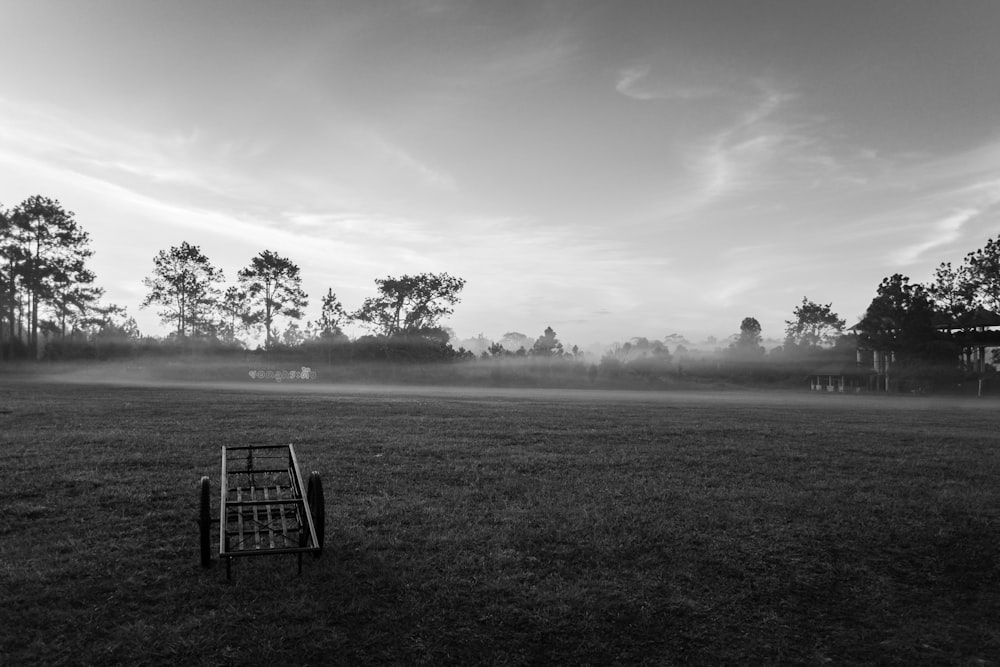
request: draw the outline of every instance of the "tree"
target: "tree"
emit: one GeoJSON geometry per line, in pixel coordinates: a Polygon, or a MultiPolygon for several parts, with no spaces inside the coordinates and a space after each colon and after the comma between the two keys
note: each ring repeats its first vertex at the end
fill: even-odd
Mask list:
{"type": "MultiPolygon", "coordinates": [[[[59,333],[60,337],[66,338],[68,329],[71,336],[81,329],[87,313],[94,309],[105,292],[102,288],[76,284],[78,285],[68,285],[54,295],[52,305],[57,319],[51,323],[52,328],[59,333]]],[[[88,278],[92,279],[91,273],[88,278]]]]}
{"type": "Polygon", "coordinates": [[[237,333],[245,328],[245,319],[248,308],[248,298],[246,292],[235,286],[229,286],[223,294],[218,303],[218,307],[221,317],[218,328],[222,340],[226,343],[233,344],[238,342],[237,333]]]}
{"type": "Polygon", "coordinates": [[[190,335],[194,336],[207,333],[215,327],[211,317],[215,310],[220,291],[216,285],[224,280],[222,271],[213,266],[198,246],[189,245],[186,241],[179,246],[175,246],[166,251],[162,250],[154,257],[154,274],[144,279],[143,284],[150,290],[140,307],[145,308],[153,304],[160,304],[163,308],[157,313],[164,324],[175,323],[175,334],[182,341],[190,335]]]}
{"type": "Polygon", "coordinates": [[[138,341],[141,337],[141,333],[136,322],[127,312],[127,308],[114,304],[95,306],[88,317],[81,321],[83,330],[92,341],[104,340],[119,341],[138,341]]]}
{"type": "Polygon", "coordinates": [[[28,198],[7,215],[3,224],[5,235],[2,254],[7,266],[5,307],[11,324],[12,339],[15,319],[15,311],[19,306],[26,312],[28,323],[28,345],[37,350],[40,315],[44,305],[56,311],[74,307],[84,310],[89,301],[82,292],[76,300],[69,299],[69,291],[76,286],[87,285],[93,282],[95,275],[86,268],[86,261],[94,253],[89,248],[89,235],[77,224],[73,212],[65,210],[58,201],[37,195],[28,198]]]}
{"type": "Polygon", "coordinates": [[[276,340],[273,326],[276,317],[284,317],[296,320],[301,319],[303,310],[308,304],[307,296],[301,288],[300,268],[288,259],[266,249],[252,259],[250,266],[239,271],[238,276],[241,287],[246,291],[248,308],[244,321],[250,326],[263,327],[265,332],[265,349],[270,350],[276,340]]]}
{"type": "Polygon", "coordinates": [[[556,336],[556,332],[550,327],[546,327],[542,336],[535,340],[530,352],[534,356],[543,356],[547,357],[554,356],[561,356],[563,351],[563,346],[556,336]]]}
{"type": "Polygon", "coordinates": [[[406,275],[375,280],[378,291],[377,296],[366,298],[362,305],[351,317],[364,324],[375,333],[387,337],[431,334],[436,337],[441,319],[453,312],[453,306],[460,301],[458,294],[464,288],[465,280],[445,273],[437,274],[424,273],[414,276],[406,275]]]}
{"type": "Polygon", "coordinates": [[[927,292],[940,311],[947,314],[953,318],[959,317],[970,310],[975,300],[975,288],[967,264],[955,269],[950,262],[941,264],[935,269],[934,280],[927,288],[927,292]]]}
{"type": "Polygon", "coordinates": [[[934,280],[927,288],[927,292],[941,312],[956,320],[979,307],[994,311],[1000,310],[1000,238],[994,239],[990,238],[983,247],[967,254],[961,266],[953,267],[951,263],[942,263],[935,271],[934,280]]]}
{"type": "Polygon", "coordinates": [[[786,343],[808,348],[816,348],[822,346],[832,346],[843,331],[846,322],[831,310],[832,304],[821,305],[810,301],[803,296],[802,304],[794,309],[793,314],[795,319],[786,321],[786,343]]]}
{"type": "Polygon", "coordinates": [[[286,327],[282,335],[281,343],[286,347],[295,347],[299,346],[305,341],[307,336],[296,322],[289,322],[286,327]]]}
{"type": "Polygon", "coordinates": [[[350,340],[347,335],[343,333],[343,326],[351,319],[333,290],[329,288],[327,292],[322,298],[320,317],[315,323],[307,327],[306,344],[314,347],[325,356],[327,363],[332,363],[335,355],[339,357],[350,351],[346,345],[350,340]]]}
{"type": "Polygon", "coordinates": [[[761,345],[761,326],[755,318],[751,317],[746,317],[741,321],[740,332],[736,338],[730,346],[730,349],[739,354],[756,356],[764,353],[764,349],[761,345]]]}
{"type": "Polygon", "coordinates": [[[20,267],[25,258],[23,249],[17,241],[11,212],[0,206],[0,342],[5,342],[3,354],[4,359],[12,358],[14,341],[17,335],[16,327],[17,293],[17,280],[20,273],[20,267]]]}
{"type": "Polygon", "coordinates": [[[667,371],[671,357],[668,347],[662,341],[656,340],[651,341],[645,337],[634,337],[621,345],[616,344],[603,355],[601,362],[601,366],[605,373],[611,377],[616,377],[625,372],[635,376],[653,380],[667,371]]]}
{"type": "Polygon", "coordinates": [[[529,336],[519,332],[508,332],[503,335],[498,343],[505,351],[515,354],[520,350],[527,350],[532,346],[533,342],[529,336]]]}
{"type": "Polygon", "coordinates": [[[965,259],[964,276],[967,282],[966,291],[971,293],[971,306],[982,306],[987,309],[995,311],[1000,310],[1000,236],[996,239],[989,239],[984,247],[968,254],[965,259]]]}
{"type": "Polygon", "coordinates": [[[939,340],[934,324],[934,305],[926,289],[921,284],[911,284],[908,277],[898,274],[883,279],[877,290],[877,296],[873,299],[859,325],[859,342],[870,349],[886,352],[893,352],[903,360],[930,360],[940,358],[942,353],[936,344],[939,340]]]}
{"type": "MultiPolygon", "coordinates": [[[[487,338],[480,332],[476,336],[458,341],[461,350],[465,350],[473,356],[486,358],[490,356],[490,349],[495,342],[487,338]]],[[[449,339],[454,343],[458,337],[449,339]]]]}
{"type": "Polygon", "coordinates": [[[343,335],[343,325],[350,321],[350,317],[332,289],[328,288],[327,294],[323,296],[322,301],[320,316],[318,323],[319,335],[322,338],[335,338],[343,335]]]}
{"type": "Polygon", "coordinates": [[[691,342],[687,338],[682,335],[675,333],[667,335],[664,339],[664,343],[668,345],[691,347],[691,342]]]}

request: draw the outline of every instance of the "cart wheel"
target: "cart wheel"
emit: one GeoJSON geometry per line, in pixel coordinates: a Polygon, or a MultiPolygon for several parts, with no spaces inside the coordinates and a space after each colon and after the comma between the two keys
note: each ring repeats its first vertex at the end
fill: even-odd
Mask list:
{"type": "Polygon", "coordinates": [[[313,471],[308,478],[307,495],[307,500],[315,528],[319,551],[315,552],[315,556],[318,558],[321,552],[324,542],[325,522],[325,504],[323,488],[321,478],[319,472],[313,471]]]}
{"type": "Polygon", "coordinates": [[[210,506],[210,484],[208,476],[201,477],[200,504],[200,515],[199,519],[200,529],[200,541],[201,563],[204,568],[209,568],[211,565],[210,525],[211,527],[210,506]]]}

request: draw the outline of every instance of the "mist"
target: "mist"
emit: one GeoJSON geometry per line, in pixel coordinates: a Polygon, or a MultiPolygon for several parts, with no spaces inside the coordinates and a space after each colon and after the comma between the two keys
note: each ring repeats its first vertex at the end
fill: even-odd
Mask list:
{"type": "Polygon", "coordinates": [[[628,403],[660,405],[665,408],[712,404],[723,406],[786,406],[791,403],[815,409],[855,407],[860,410],[870,408],[873,400],[897,409],[929,409],[960,402],[963,409],[993,409],[993,402],[965,400],[955,396],[924,396],[860,393],[836,394],[809,391],[804,387],[742,384],[697,377],[657,383],[615,382],[587,379],[570,363],[563,362],[542,366],[529,358],[455,364],[416,364],[392,367],[377,363],[353,364],[347,367],[280,364],[235,363],[215,360],[194,359],[168,362],[79,362],[3,365],[3,380],[12,383],[51,384],[131,387],[137,390],[168,389],[183,392],[216,391],[255,394],[326,396],[340,400],[440,400],[496,402],[530,400],[605,404],[628,403]]]}

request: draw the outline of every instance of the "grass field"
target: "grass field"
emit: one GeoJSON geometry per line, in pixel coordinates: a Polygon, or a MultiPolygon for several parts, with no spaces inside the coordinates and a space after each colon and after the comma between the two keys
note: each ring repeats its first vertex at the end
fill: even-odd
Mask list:
{"type": "Polygon", "coordinates": [[[31,381],[0,381],[0,664],[826,664],[999,664],[1000,646],[1000,404],[991,402],[781,393],[641,393],[391,389],[276,385],[125,386],[31,381]],[[237,560],[228,583],[222,566],[203,571],[198,562],[198,478],[207,473],[217,494],[221,444],[294,444],[303,468],[322,472],[327,500],[326,550],[297,576],[294,556],[237,560]]]}

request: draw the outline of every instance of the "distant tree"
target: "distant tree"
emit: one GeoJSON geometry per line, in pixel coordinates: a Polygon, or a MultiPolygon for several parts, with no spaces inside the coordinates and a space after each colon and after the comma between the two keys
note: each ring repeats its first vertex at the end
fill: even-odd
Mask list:
{"type": "MultiPolygon", "coordinates": [[[[653,346],[647,337],[633,337],[630,342],[634,352],[642,356],[648,355],[653,348],[653,346]]],[[[662,348],[662,343],[660,345],[662,348]]]]}
{"type": "Polygon", "coordinates": [[[513,354],[521,350],[529,350],[533,344],[532,338],[520,332],[506,332],[497,343],[505,350],[513,354]]]}
{"type": "Polygon", "coordinates": [[[307,336],[307,340],[316,345],[321,353],[325,356],[327,363],[332,363],[335,352],[343,350],[345,344],[349,342],[348,336],[344,334],[343,328],[350,320],[350,314],[344,309],[343,305],[330,288],[322,298],[321,310],[319,319],[315,322],[311,335],[307,336]]]}
{"type": "Polygon", "coordinates": [[[6,210],[0,206],[0,341],[3,341],[3,359],[11,359],[21,352],[27,342],[24,335],[25,290],[23,285],[29,254],[23,231],[14,221],[14,210],[6,210]]]}
{"type": "Polygon", "coordinates": [[[652,341],[644,337],[634,337],[629,341],[610,350],[603,359],[604,369],[609,376],[614,376],[624,371],[633,376],[653,380],[662,375],[667,371],[671,357],[668,347],[661,341],[657,340],[652,341]],[[617,361],[622,365],[615,365],[617,361]]]}
{"type": "Polygon", "coordinates": [[[689,340],[682,335],[676,333],[672,333],[664,337],[664,343],[668,345],[681,346],[689,347],[691,344],[689,340]]]}
{"type": "Polygon", "coordinates": [[[925,288],[940,313],[955,319],[980,307],[994,311],[1000,311],[1000,238],[994,239],[990,238],[983,247],[967,254],[960,266],[953,267],[951,263],[941,263],[935,271],[934,280],[925,288]]]}
{"type": "Polygon", "coordinates": [[[934,326],[934,306],[931,297],[922,285],[910,282],[909,278],[898,273],[883,280],[859,325],[859,342],[864,346],[878,351],[893,352],[904,360],[934,360],[954,353],[950,350],[942,350],[939,336],[934,326]]]}
{"type": "Polygon", "coordinates": [[[37,349],[40,317],[43,307],[49,307],[57,316],[62,309],[64,322],[69,309],[74,308],[82,315],[90,301],[88,292],[79,292],[72,299],[70,292],[78,287],[85,287],[94,281],[94,274],[86,268],[86,261],[94,253],[89,247],[89,235],[77,224],[73,212],[65,210],[57,200],[36,195],[28,198],[12,211],[4,214],[2,225],[4,236],[0,256],[7,268],[5,278],[6,287],[4,300],[12,336],[17,309],[21,307],[27,318],[28,342],[31,349],[37,349]]]}
{"type": "Polygon", "coordinates": [[[611,359],[615,359],[626,364],[643,360],[657,359],[661,361],[670,358],[669,348],[661,341],[657,340],[650,341],[647,337],[634,337],[630,340],[621,344],[614,343],[604,356],[611,359]]]}
{"type": "MultiPolygon", "coordinates": [[[[62,338],[75,335],[75,333],[81,330],[83,322],[90,311],[97,308],[97,304],[104,294],[104,289],[88,285],[68,284],[54,295],[52,306],[54,311],[55,319],[51,321],[51,328],[62,338]]],[[[87,278],[93,280],[92,274],[87,278]]]]}
{"type": "Polygon", "coordinates": [[[296,322],[293,321],[288,323],[282,334],[281,343],[287,347],[296,347],[302,344],[306,339],[306,335],[296,322]]]}
{"type": "Polygon", "coordinates": [[[762,338],[761,333],[761,326],[756,318],[750,317],[746,317],[741,321],[740,332],[731,345],[730,349],[737,353],[744,355],[750,355],[754,356],[763,354],[764,349],[761,345],[762,338]]]}
{"type": "Polygon", "coordinates": [[[343,336],[343,326],[350,321],[350,316],[344,308],[343,305],[329,287],[327,294],[322,297],[322,303],[321,307],[320,318],[317,324],[318,331],[320,338],[328,338],[343,336]]]}
{"type": "Polygon", "coordinates": [[[954,268],[950,262],[940,264],[935,270],[933,282],[927,287],[927,293],[937,307],[939,311],[953,317],[958,317],[972,309],[975,301],[975,286],[968,266],[964,265],[954,268]]]}
{"type": "Polygon", "coordinates": [[[824,346],[833,346],[838,336],[842,334],[846,322],[831,310],[832,304],[821,305],[813,302],[804,297],[802,303],[793,310],[794,319],[786,321],[786,345],[790,343],[800,347],[813,348],[824,346]]]}
{"type": "Polygon", "coordinates": [[[230,286],[225,291],[218,303],[221,318],[218,328],[221,339],[226,343],[232,344],[239,342],[237,334],[246,328],[245,321],[249,307],[247,293],[236,286],[230,286]]]}
{"type": "Polygon", "coordinates": [[[129,315],[126,308],[116,304],[96,305],[81,323],[84,332],[91,341],[138,341],[141,337],[141,333],[135,319],[129,315]]]}
{"type": "Polygon", "coordinates": [[[0,204],[0,343],[3,347],[3,359],[11,357],[11,349],[15,336],[16,286],[17,269],[19,262],[19,247],[15,240],[13,223],[11,217],[11,213],[0,204]]]}
{"type": "Polygon", "coordinates": [[[965,259],[964,276],[968,284],[966,290],[972,294],[972,306],[981,306],[992,311],[1000,311],[1000,236],[996,239],[989,239],[984,247],[968,254],[965,259]]]}
{"type": "Polygon", "coordinates": [[[302,310],[308,305],[307,295],[301,288],[300,268],[288,259],[266,249],[253,258],[249,266],[239,271],[238,278],[241,288],[246,292],[248,308],[244,320],[249,326],[263,327],[265,334],[265,349],[270,350],[276,341],[274,333],[274,322],[277,317],[284,317],[297,320],[303,316],[302,310]]]}
{"type": "Polygon", "coordinates": [[[489,351],[494,342],[486,337],[481,333],[476,336],[459,341],[461,348],[469,352],[474,356],[490,356],[489,351]]]}
{"type": "Polygon", "coordinates": [[[408,335],[422,335],[441,331],[439,326],[441,319],[453,312],[453,306],[460,301],[458,294],[464,288],[465,280],[445,273],[438,274],[425,273],[413,276],[407,275],[375,280],[378,293],[375,297],[366,298],[361,306],[351,317],[362,323],[375,333],[389,338],[399,334],[408,335]]]}
{"type": "Polygon", "coordinates": [[[531,349],[532,356],[543,356],[547,357],[556,356],[561,356],[563,352],[563,345],[558,339],[554,330],[550,327],[546,327],[543,334],[534,343],[531,349]]]}
{"type": "Polygon", "coordinates": [[[163,324],[173,324],[177,338],[183,340],[189,337],[209,334],[214,328],[213,319],[220,291],[218,286],[224,279],[222,271],[214,266],[198,247],[186,242],[158,252],[154,259],[153,275],[145,278],[142,283],[150,290],[141,305],[142,309],[158,303],[162,308],[157,312],[163,324]]]}

